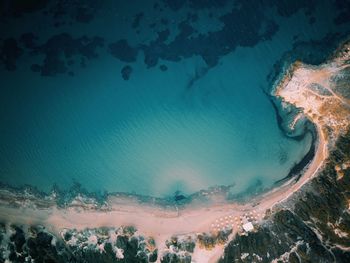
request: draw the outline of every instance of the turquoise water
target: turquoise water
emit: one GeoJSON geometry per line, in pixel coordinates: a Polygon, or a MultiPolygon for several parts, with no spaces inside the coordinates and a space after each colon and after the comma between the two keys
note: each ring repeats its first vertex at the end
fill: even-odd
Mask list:
{"type": "MultiPolygon", "coordinates": [[[[101,66],[91,67],[78,78],[45,79],[45,86],[41,77],[28,76],[30,87],[30,102],[26,93],[14,98],[18,104],[11,102],[11,106],[26,105],[18,117],[20,121],[17,148],[11,149],[8,158],[18,160],[15,166],[8,161],[4,173],[12,174],[8,181],[12,184],[19,182],[34,184],[47,189],[55,182],[61,187],[70,186],[75,179],[90,190],[105,189],[109,191],[124,191],[161,196],[180,190],[185,193],[190,193],[216,185],[236,184],[235,190],[247,187],[257,179],[261,179],[268,185],[286,175],[294,163],[301,159],[310,146],[310,137],[298,143],[283,136],[277,125],[274,111],[269,101],[258,88],[259,79],[251,79],[249,73],[238,78],[227,70],[235,67],[234,60],[226,61],[214,71],[210,72],[190,90],[184,89],[187,76],[193,74],[196,65],[202,63],[198,58],[171,65],[173,72],[162,74],[160,79],[157,70],[150,70],[140,78],[126,83],[119,79],[109,70],[101,70],[101,66]],[[280,158],[285,155],[286,159],[281,163],[280,158]],[[234,88],[244,86],[244,89],[234,88]]],[[[103,66],[110,64],[109,68],[114,68],[113,61],[101,61],[103,66]]],[[[21,79],[14,86],[26,85],[21,79]]],[[[15,143],[11,140],[7,149],[15,143]]]]}
{"type": "MultiPolygon", "coordinates": [[[[286,176],[295,163],[299,162],[311,147],[311,136],[307,134],[301,142],[289,138],[278,128],[275,112],[269,100],[262,91],[270,89],[272,84],[267,82],[267,76],[272,70],[274,64],[287,51],[292,49],[295,34],[305,41],[320,39],[337,27],[324,19],[318,19],[311,26],[305,14],[298,12],[287,18],[275,16],[280,29],[269,39],[260,41],[252,47],[238,47],[221,57],[215,66],[209,68],[202,56],[195,54],[176,61],[160,59],[159,64],[165,64],[168,69],[162,72],[158,67],[150,67],[144,63],[144,53],[138,52],[136,61],[129,63],[122,62],[109,54],[107,48],[99,49],[98,58],[89,61],[87,68],[81,68],[78,63],[71,66],[75,76],[64,74],[46,77],[30,70],[32,62],[42,60],[41,54],[35,57],[24,53],[16,71],[1,71],[2,88],[1,109],[0,173],[2,182],[17,186],[29,184],[47,192],[55,183],[62,188],[67,188],[77,181],[90,191],[105,190],[112,192],[128,192],[161,197],[171,195],[178,190],[186,195],[216,185],[234,185],[231,193],[241,193],[260,180],[266,188],[286,176]],[[120,71],[125,64],[131,64],[133,69],[129,80],[124,80],[120,71]]],[[[118,17],[112,9],[105,8],[89,25],[80,24],[49,30],[45,27],[39,28],[40,39],[45,39],[56,32],[68,32],[75,36],[101,34],[107,42],[126,36],[130,43],[143,44],[151,41],[153,30],[145,29],[138,35],[133,34],[125,28],[127,14],[118,17]],[[100,27],[103,20],[108,24],[114,19],[118,27],[100,27]]],[[[205,20],[197,22],[200,29],[208,32],[218,30],[220,23],[214,24],[205,20]]],[[[26,31],[25,24],[12,30],[14,35],[19,35],[18,31],[26,31]]],[[[171,33],[176,36],[177,30],[170,24],[171,33]]],[[[218,14],[225,13],[225,8],[215,10],[218,14]]],[[[177,19],[187,14],[186,8],[177,19]]],[[[135,10],[129,7],[128,12],[134,14],[135,10]]],[[[176,17],[170,10],[169,17],[176,17]]],[[[23,20],[30,19],[26,15],[23,20]]]]}

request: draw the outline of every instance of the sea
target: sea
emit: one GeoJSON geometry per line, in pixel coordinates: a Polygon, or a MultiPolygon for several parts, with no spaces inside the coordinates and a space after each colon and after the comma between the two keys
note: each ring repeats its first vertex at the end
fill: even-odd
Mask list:
{"type": "Polygon", "coordinates": [[[275,183],[287,176],[295,165],[301,162],[310,150],[315,139],[307,125],[308,121],[302,118],[293,131],[287,126],[300,109],[284,109],[280,101],[270,96],[274,87],[286,68],[294,61],[301,60],[306,63],[322,63],[340,42],[347,38],[350,31],[350,8],[342,1],[310,1],[180,0],[87,1],[4,1],[0,2],[0,183],[12,187],[32,186],[49,193],[54,186],[65,190],[78,183],[88,191],[120,192],[161,198],[180,193],[185,196],[217,186],[230,186],[231,195],[250,194],[273,187],[275,183]],[[282,124],[278,116],[289,116],[289,120],[282,124]]]}

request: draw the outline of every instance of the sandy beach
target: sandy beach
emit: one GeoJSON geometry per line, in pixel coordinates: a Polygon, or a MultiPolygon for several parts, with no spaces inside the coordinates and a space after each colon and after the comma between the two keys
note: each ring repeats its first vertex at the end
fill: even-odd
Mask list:
{"type": "MultiPolygon", "coordinates": [[[[260,216],[258,220],[262,220],[266,210],[273,207],[276,204],[285,200],[301,187],[316,174],[322,165],[327,155],[327,142],[322,134],[321,129],[317,128],[320,136],[315,157],[304,174],[297,183],[293,184],[288,183],[261,196],[252,200],[246,204],[235,204],[215,205],[210,207],[194,208],[188,208],[181,210],[177,213],[176,211],[171,212],[150,206],[133,204],[112,204],[112,211],[103,212],[101,211],[78,211],[74,208],[63,209],[53,208],[42,210],[26,208],[22,209],[5,207],[0,210],[0,218],[10,222],[21,224],[39,224],[45,226],[48,230],[58,234],[65,228],[72,229],[82,230],[86,228],[93,228],[106,226],[110,227],[131,225],[136,227],[139,233],[143,235],[153,237],[160,250],[165,249],[165,241],[172,236],[185,235],[189,235],[212,231],[211,225],[218,219],[228,217],[239,217],[254,211],[260,216]],[[253,206],[254,203],[259,205],[253,206]]],[[[210,258],[210,262],[216,262],[222,254],[223,247],[218,246],[210,251],[197,250],[193,257],[193,262],[203,262],[201,258],[205,255],[210,258]]],[[[235,227],[232,229],[234,234],[239,230],[235,227]]]]}

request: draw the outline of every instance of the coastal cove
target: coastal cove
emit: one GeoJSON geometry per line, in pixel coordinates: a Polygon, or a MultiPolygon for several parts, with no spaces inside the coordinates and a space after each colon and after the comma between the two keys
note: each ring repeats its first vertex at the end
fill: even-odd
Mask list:
{"type": "Polygon", "coordinates": [[[342,0],[151,0],[117,1],[113,0],[35,1],[5,1],[0,3],[0,263],[298,263],[350,263],[350,2],[342,0]]]}
{"type": "MultiPolygon", "coordinates": [[[[166,250],[163,244],[170,236],[193,235],[197,233],[214,231],[211,225],[219,218],[238,217],[253,211],[261,215],[258,222],[262,221],[267,210],[286,200],[317,174],[328,154],[328,143],[325,139],[322,127],[315,123],[319,135],[315,155],[300,179],[296,182],[289,182],[257,198],[253,198],[249,202],[241,204],[237,203],[217,204],[206,206],[201,203],[200,207],[193,206],[179,210],[175,207],[163,207],[151,206],[133,201],[133,198],[125,198],[112,196],[106,201],[107,206],[97,208],[89,199],[80,195],[64,208],[51,207],[55,200],[49,199],[45,202],[41,197],[37,202],[35,198],[30,201],[30,196],[25,197],[27,208],[20,208],[25,206],[21,205],[17,208],[5,207],[1,208],[1,218],[8,222],[12,222],[16,224],[43,225],[51,232],[61,235],[63,229],[71,229],[82,230],[88,228],[96,228],[110,226],[124,226],[131,225],[136,227],[143,235],[153,237],[160,251],[166,250]],[[40,199],[41,205],[46,208],[32,210],[30,203],[33,202],[37,206],[40,199]]],[[[215,262],[221,257],[222,249],[212,251],[207,262],[215,262]]],[[[195,261],[197,257],[201,258],[201,252],[195,251],[193,255],[195,261]]],[[[2,192],[2,200],[6,200],[6,192],[2,192]]]]}
{"type": "MultiPolygon", "coordinates": [[[[277,65],[300,58],[300,54],[308,54],[318,61],[346,34],[347,26],[324,25],[322,11],[334,7],[322,2],[313,15],[318,18],[313,24],[308,20],[311,14],[302,12],[310,7],[301,5],[299,12],[284,14],[269,6],[256,10],[259,21],[247,21],[253,36],[241,34],[231,26],[232,22],[247,24],[243,21],[235,21],[239,7],[224,4],[210,16],[205,12],[196,18],[189,16],[185,8],[175,16],[172,8],[162,11],[140,3],[139,7],[145,8],[143,20],[153,19],[152,12],[160,12],[168,21],[152,27],[138,24],[130,32],[130,21],[112,12],[115,8],[101,8],[102,13],[86,25],[58,26],[50,29],[40,26],[42,19],[50,21],[50,15],[44,16],[40,11],[24,15],[23,20],[33,19],[36,26],[11,18],[14,25],[7,33],[9,51],[17,45],[19,57],[8,59],[7,71],[0,72],[3,82],[1,102],[0,182],[15,187],[29,185],[47,193],[54,187],[66,191],[79,184],[89,192],[130,194],[171,199],[175,193],[188,197],[202,190],[207,191],[212,188],[226,189],[233,198],[248,196],[266,191],[288,175],[297,164],[302,168],[311,157],[312,137],[305,129],[305,118],[299,121],[293,131],[288,131],[288,120],[292,123],[294,112],[282,117],[282,125],[276,117],[277,110],[264,93],[269,93],[273,83],[268,77],[277,65]],[[294,54],[287,54],[295,46],[302,46],[311,39],[321,44],[319,50],[307,46],[294,54]],[[118,24],[118,30],[107,28],[100,30],[102,21],[118,24]],[[202,28],[207,20],[216,20],[215,28],[202,28]],[[220,48],[211,45],[213,39],[220,39],[220,48]],[[200,42],[207,43],[211,48],[207,51],[202,49],[200,42]],[[275,21],[271,21],[266,15],[274,12],[275,21]],[[37,26],[39,36],[29,30],[37,26]],[[327,38],[335,29],[341,33],[327,38]],[[235,39],[225,39],[230,31],[235,39]]],[[[132,17],[137,10],[131,7],[124,12],[132,17]]],[[[242,12],[248,14],[252,9],[245,3],[242,12]]]]}
{"type": "MultiPolygon", "coordinates": [[[[217,228],[218,220],[241,217],[253,213],[257,215],[256,224],[262,223],[266,218],[268,211],[285,202],[309,182],[324,168],[330,151],[339,136],[347,131],[349,127],[349,105],[346,98],[347,91],[339,91],[333,82],[339,74],[349,69],[348,62],[350,57],[348,43],[334,55],[331,61],[318,67],[294,63],[274,91],[276,95],[282,97],[284,103],[292,103],[297,107],[302,107],[304,113],[316,126],[318,138],[314,157],[298,181],[292,180],[277,188],[263,195],[252,199],[245,203],[233,203],[205,205],[180,208],[164,207],[146,204],[141,204],[136,200],[114,196],[109,196],[103,206],[98,206],[92,199],[79,194],[64,208],[58,208],[54,195],[46,199],[33,197],[28,193],[16,196],[5,190],[1,191],[2,208],[0,216],[4,221],[16,224],[42,225],[51,232],[61,236],[67,228],[79,231],[96,228],[117,226],[134,226],[141,235],[152,237],[160,251],[169,251],[165,245],[170,236],[194,236],[198,233],[228,231],[229,235],[235,235],[239,230],[232,226],[223,225],[217,228]],[[313,83],[317,83],[334,95],[324,97],[324,90],[313,91],[313,83]],[[330,102],[334,108],[330,108],[327,114],[321,110],[330,102]],[[309,94],[308,100],[304,100],[305,94],[309,94]],[[331,102],[340,100],[340,103],[331,102]],[[337,95],[333,94],[336,89],[337,95]]],[[[207,262],[216,262],[221,256],[220,246],[210,253],[210,257],[207,262]]],[[[203,257],[197,247],[192,256],[194,260],[203,257]]]]}
{"type": "MultiPolygon", "coordinates": [[[[89,88],[88,83],[94,83],[94,76],[102,76],[91,69],[86,77],[90,76],[81,88],[81,81],[64,78],[66,88],[59,87],[61,82],[28,76],[37,88],[34,101],[22,101],[26,104],[35,104],[38,99],[42,102],[47,91],[41,90],[42,82],[50,83],[51,111],[45,112],[46,103],[33,107],[29,106],[28,113],[24,113],[26,121],[23,128],[27,133],[14,134],[8,131],[9,140],[3,141],[3,164],[1,168],[4,175],[2,182],[17,186],[28,184],[35,186],[40,190],[49,192],[53,184],[64,190],[69,189],[73,182],[78,182],[89,191],[124,192],[159,197],[168,197],[179,191],[186,196],[213,186],[224,186],[233,185],[232,194],[240,194],[255,186],[259,181],[263,189],[271,187],[273,183],[287,175],[294,164],[300,161],[310,148],[312,138],[309,134],[302,140],[297,141],[284,135],[276,124],[275,110],[257,87],[256,80],[249,85],[249,90],[230,88],[234,79],[226,79],[224,84],[215,87],[203,85],[182,95],[184,85],[177,83],[164,89],[159,85],[173,81],[166,78],[156,86],[149,88],[135,82],[131,88],[120,82],[121,88],[115,89],[113,84],[101,84],[102,91],[97,89],[99,94],[92,95],[92,101],[88,92],[96,93],[94,85],[89,88]],[[14,169],[12,164],[17,157],[19,161],[14,169]],[[9,139],[14,137],[19,144],[15,144],[9,139]],[[214,93],[208,97],[204,97],[207,92],[214,93]],[[139,95],[134,96],[134,87],[139,95]],[[251,96],[252,91],[257,95],[251,96]]],[[[213,83],[220,73],[213,71],[207,73],[206,82],[213,83]]],[[[242,89],[249,84],[249,74],[237,82],[246,82],[242,89]]],[[[238,67],[227,59],[228,64],[224,68],[238,67]]],[[[269,69],[267,66],[260,79],[264,79],[269,69]]],[[[176,72],[178,76],[183,76],[187,73],[176,72]]],[[[296,128],[303,130],[303,124],[296,128]]],[[[103,82],[116,82],[112,79],[103,82]]],[[[224,79],[225,70],[220,78],[224,79]]],[[[14,84],[10,86],[21,86],[21,84],[14,84]]],[[[243,54],[247,54],[251,51],[247,50],[243,54]]]]}

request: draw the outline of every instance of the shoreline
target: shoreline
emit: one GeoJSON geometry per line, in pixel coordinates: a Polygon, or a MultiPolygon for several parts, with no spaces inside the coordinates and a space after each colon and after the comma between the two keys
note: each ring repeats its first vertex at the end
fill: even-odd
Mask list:
{"type": "MultiPolygon", "coordinates": [[[[102,227],[106,223],[96,224],[93,219],[94,225],[87,223],[80,227],[72,222],[65,224],[63,218],[67,217],[62,215],[62,220],[55,221],[47,215],[64,211],[72,213],[73,210],[81,208],[78,214],[85,214],[90,213],[94,214],[103,213],[107,217],[108,213],[112,214],[116,213],[120,215],[131,213],[135,213],[139,211],[145,215],[149,212],[149,215],[160,218],[180,218],[191,210],[199,211],[204,210],[212,212],[217,212],[227,208],[231,210],[233,209],[243,211],[249,208],[259,209],[265,199],[271,198],[275,200],[274,204],[279,203],[274,195],[285,192],[286,188],[294,188],[298,185],[302,185],[308,180],[302,180],[302,178],[309,177],[308,174],[315,161],[320,162],[325,159],[324,153],[321,159],[316,155],[320,154],[319,149],[324,148],[327,143],[324,140],[321,128],[314,124],[316,131],[316,137],[313,141],[310,149],[300,162],[296,163],[292,168],[287,177],[280,179],[286,182],[279,186],[273,187],[266,192],[253,197],[246,201],[241,202],[236,200],[224,200],[221,198],[220,202],[214,203],[208,202],[208,204],[204,203],[196,207],[202,200],[195,199],[178,206],[178,203],[172,203],[165,199],[148,196],[137,195],[125,193],[108,193],[105,201],[108,205],[105,210],[99,208],[95,202],[92,206],[83,207],[83,202],[87,200],[81,200],[81,204],[75,202],[75,200],[65,208],[58,207],[56,201],[49,195],[45,195],[45,193],[38,191],[40,197],[44,196],[50,200],[46,202],[51,205],[42,211],[53,209],[45,216],[44,212],[39,218],[47,217],[47,222],[56,222],[59,228],[73,228],[82,229],[88,226],[92,227],[97,225],[102,227]],[[293,184],[290,179],[294,179],[288,177],[293,171],[296,166],[299,173],[306,170],[299,180],[293,184]],[[315,154],[311,156],[309,153],[315,150],[315,154]],[[253,206],[249,204],[258,204],[253,206]],[[317,137],[319,139],[316,143],[317,137]]],[[[225,187],[212,187],[216,190],[219,189],[219,195],[225,192],[225,187]]],[[[189,195],[193,197],[208,192],[205,190],[189,195]]],[[[28,194],[34,199],[38,197],[32,194],[28,194]]],[[[2,209],[0,218],[5,217],[2,209]]],[[[12,193],[11,189],[5,188],[5,190],[12,193]]],[[[31,208],[22,208],[27,212],[31,208]]],[[[11,208],[6,208],[10,215],[11,208]]],[[[95,197],[87,195],[87,199],[95,197]]],[[[122,222],[116,225],[126,225],[122,222]]],[[[17,193],[22,191],[17,188],[17,193]]],[[[132,225],[132,219],[128,224],[132,225]]],[[[318,165],[315,171],[318,171],[318,165]]],[[[326,150],[322,149],[322,153],[326,150]]],[[[97,200],[89,200],[93,202],[97,200]]],[[[26,198],[23,195],[22,199],[26,198]]],[[[47,224],[48,228],[51,225],[47,224]]],[[[12,222],[15,221],[13,217],[12,222]]],[[[38,211],[37,209],[32,211],[38,211]]]]}
{"type": "MultiPolygon", "coordinates": [[[[227,194],[233,185],[222,185],[209,187],[185,196],[179,200],[176,200],[177,195],[165,197],[157,197],[125,192],[105,192],[102,194],[98,192],[90,192],[85,189],[78,183],[76,183],[66,190],[62,190],[54,185],[50,193],[45,192],[32,185],[26,185],[19,187],[15,187],[4,183],[0,183],[0,206],[2,199],[7,199],[5,195],[8,193],[8,197],[17,195],[20,199],[29,198],[30,200],[41,199],[51,205],[54,205],[61,209],[69,208],[71,206],[77,206],[76,202],[81,202],[82,207],[85,201],[88,207],[92,202],[96,209],[104,210],[111,199],[116,202],[127,203],[148,207],[161,209],[180,210],[185,209],[189,206],[207,206],[225,204],[243,204],[252,199],[258,198],[272,191],[291,179],[299,175],[296,181],[299,180],[300,175],[308,166],[314,157],[317,148],[318,134],[316,130],[316,126],[311,121],[304,126],[304,131],[301,135],[293,136],[284,135],[289,138],[299,141],[304,138],[309,132],[312,137],[310,148],[300,161],[296,162],[290,169],[287,175],[273,183],[270,187],[265,188],[256,193],[241,193],[231,197],[227,194]],[[311,123],[312,127],[308,127],[311,123]]],[[[278,112],[277,107],[272,100],[271,102],[276,112],[278,126],[283,133],[284,130],[278,112]]]]}
{"type": "MultiPolygon", "coordinates": [[[[261,215],[258,220],[258,224],[264,220],[265,212],[273,207],[289,198],[293,193],[297,191],[316,175],[322,166],[327,155],[327,142],[322,134],[317,145],[317,150],[314,158],[299,181],[294,183],[288,182],[279,187],[275,188],[269,192],[251,199],[247,202],[241,204],[237,203],[212,205],[208,207],[188,207],[178,211],[178,212],[162,209],[158,207],[136,204],[131,204],[128,202],[111,205],[111,210],[106,211],[77,209],[77,207],[69,207],[65,209],[54,207],[43,209],[2,207],[0,210],[0,218],[9,222],[22,225],[42,225],[49,231],[60,237],[63,229],[70,229],[83,230],[89,228],[134,226],[141,235],[150,237],[154,239],[159,251],[167,251],[165,242],[173,236],[196,235],[199,233],[214,233],[210,226],[215,220],[229,216],[239,217],[252,211],[255,211],[261,215]]],[[[209,253],[211,262],[214,262],[221,257],[222,246],[218,245],[212,250],[206,252],[209,253]]],[[[230,235],[235,235],[239,230],[235,227],[230,235]]],[[[317,132],[321,132],[319,126],[317,132]]],[[[192,258],[195,260],[195,253],[192,258]]]]}
{"type": "Polygon", "coordinates": [[[298,181],[302,175],[303,172],[312,161],[315,156],[318,142],[319,140],[319,134],[317,133],[315,125],[313,125],[313,130],[309,130],[310,133],[312,137],[310,148],[307,153],[303,156],[303,158],[292,167],[287,176],[275,182],[276,185],[282,183],[291,179],[296,179],[294,180],[298,181]]]}
{"type": "Polygon", "coordinates": [[[90,210],[73,206],[63,209],[56,206],[52,206],[45,209],[29,208],[18,208],[2,207],[0,211],[0,218],[13,223],[24,224],[41,224],[57,233],[64,228],[69,228],[80,229],[89,228],[133,225],[141,232],[154,237],[161,235],[165,235],[169,237],[173,235],[189,234],[200,232],[210,232],[210,224],[220,217],[230,214],[234,214],[239,215],[254,210],[264,213],[266,210],[283,201],[302,186],[317,173],[323,162],[326,157],[326,148],[327,142],[321,134],[317,147],[315,157],[309,165],[304,174],[296,183],[292,184],[288,182],[266,193],[253,198],[246,202],[242,203],[237,202],[199,207],[187,207],[177,210],[169,210],[158,206],[128,202],[131,200],[125,200],[121,202],[110,200],[110,207],[105,211],[93,208],[90,210]],[[182,224],[187,221],[188,224],[182,224]]]}
{"type": "MultiPolygon", "coordinates": [[[[314,124],[315,131],[312,131],[306,128],[308,131],[304,133],[303,138],[309,131],[312,135],[312,140],[310,148],[301,160],[293,165],[287,175],[283,178],[275,182],[272,186],[254,194],[245,194],[240,197],[235,197],[231,199],[226,194],[231,186],[214,186],[207,189],[196,192],[186,197],[179,202],[172,198],[164,198],[148,196],[130,193],[118,192],[106,193],[102,200],[97,198],[94,192],[89,192],[84,189],[75,196],[68,202],[64,204],[59,204],[57,197],[57,193],[54,192],[50,194],[43,192],[32,186],[26,186],[15,188],[8,185],[0,185],[0,207],[5,199],[19,197],[19,201],[27,198],[35,202],[42,198],[42,206],[53,206],[59,209],[65,209],[79,206],[84,210],[93,209],[97,211],[108,211],[111,209],[109,205],[111,202],[118,206],[122,206],[128,204],[135,206],[143,207],[147,209],[154,209],[172,212],[182,211],[191,208],[199,208],[211,206],[230,205],[244,205],[251,202],[255,203],[258,201],[253,201],[271,192],[273,192],[287,183],[292,184],[290,181],[295,179],[296,183],[300,178],[302,173],[314,159],[318,145],[318,133],[314,124]],[[214,195],[203,201],[206,196],[214,195]],[[8,194],[7,198],[3,197],[8,194]]],[[[64,192],[69,194],[70,189],[64,192]]]]}
{"type": "MultiPolygon", "coordinates": [[[[141,205],[156,207],[163,209],[171,207],[175,209],[182,209],[192,205],[197,205],[201,202],[205,205],[212,205],[218,203],[232,204],[233,203],[245,203],[247,199],[251,199],[266,194],[285,182],[301,173],[313,159],[316,148],[315,144],[318,139],[316,128],[313,122],[309,119],[303,128],[303,132],[298,135],[288,135],[286,130],[283,126],[283,120],[275,101],[274,88],[269,95],[264,89],[263,92],[271,103],[276,115],[276,119],[278,127],[285,137],[298,141],[303,140],[309,132],[312,137],[310,148],[300,161],[294,163],[286,176],[274,182],[271,186],[264,188],[256,193],[245,193],[245,190],[231,197],[227,194],[233,185],[215,185],[184,196],[180,194],[181,198],[177,201],[177,195],[161,197],[126,192],[88,191],[78,182],[73,182],[72,186],[66,189],[61,189],[54,184],[49,192],[38,189],[38,187],[32,185],[14,186],[0,182],[0,205],[2,196],[1,192],[11,192],[11,195],[16,194],[21,198],[35,198],[52,201],[58,207],[63,209],[72,205],[71,203],[76,201],[76,198],[82,198],[86,201],[93,201],[96,208],[102,208],[111,199],[119,198],[124,202],[137,203],[141,205]],[[220,200],[218,202],[211,199],[220,200]]],[[[290,74],[291,69],[288,68],[280,74],[285,76],[290,74]]],[[[283,82],[283,78],[278,81],[283,82]]]]}
{"type": "MultiPolygon", "coordinates": [[[[316,67],[298,63],[291,65],[282,81],[275,86],[274,95],[282,99],[282,103],[286,103],[302,109],[305,116],[314,124],[316,137],[314,141],[314,154],[311,162],[301,169],[301,176],[296,182],[293,177],[280,186],[274,188],[267,192],[251,198],[244,202],[228,202],[223,198],[223,194],[227,188],[222,188],[215,197],[215,202],[201,203],[202,200],[198,199],[179,208],[174,204],[163,207],[156,203],[141,203],[137,196],[126,195],[116,196],[109,196],[104,204],[100,206],[91,198],[85,199],[80,195],[64,208],[58,206],[54,196],[41,200],[34,195],[26,193],[16,201],[10,199],[17,196],[9,191],[8,199],[3,199],[7,191],[0,191],[0,219],[15,224],[27,225],[38,224],[59,236],[64,229],[72,229],[81,230],[89,228],[134,226],[139,234],[153,238],[160,252],[170,251],[165,242],[173,236],[197,236],[202,233],[225,232],[227,227],[213,228],[214,223],[229,217],[245,217],[249,213],[257,213],[256,225],[262,224],[268,211],[272,210],[302,188],[321,171],[325,164],[335,140],[350,126],[349,104],[340,96],[334,92],[329,84],[330,79],[344,69],[350,56],[350,49],[346,44],[343,48],[344,52],[330,61],[316,67]],[[321,87],[333,94],[326,96],[310,88],[310,84],[319,83],[321,87]],[[331,109],[329,105],[330,100],[333,104],[331,109]]],[[[210,260],[214,261],[220,257],[220,244],[210,252],[210,260]]],[[[235,235],[241,230],[232,224],[230,235],[235,235]]],[[[193,259],[195,263],[198,252],[193,254],[193,259]]]]}

